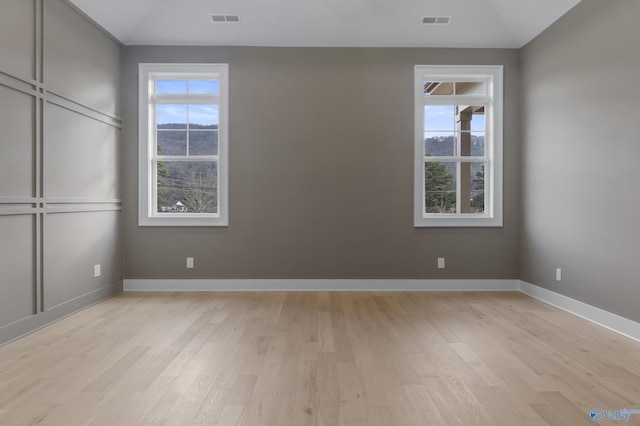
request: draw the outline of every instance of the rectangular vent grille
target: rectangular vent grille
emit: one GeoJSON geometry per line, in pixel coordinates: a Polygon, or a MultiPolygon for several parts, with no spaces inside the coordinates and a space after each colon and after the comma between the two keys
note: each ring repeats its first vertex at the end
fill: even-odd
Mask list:
{"type": "Polygon", "coordinates": [[[239,23],[239,15],[227,14],[211,14],[211,21],[214,23],[239,23]]]}
{"type": "Polygon", "coordinates": [[[422,18],[422,24],[425,25],[449,25],[450,23],[451,17],[449,16],[426,16],[422,18]]]}

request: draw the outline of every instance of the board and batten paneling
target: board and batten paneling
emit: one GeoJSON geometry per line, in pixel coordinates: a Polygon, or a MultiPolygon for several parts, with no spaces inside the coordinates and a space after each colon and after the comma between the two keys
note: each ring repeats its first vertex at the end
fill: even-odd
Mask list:
{"type": "Polygon", "coordinates": [[[120,116],[120,65],[121,47],[77,13],[70,13],[68,5],[61,1],[44,1],[44,14],[45,18],[43,59],[45,67],[45,79],[48,89],[61,96],[72,100],[108,116],[120,116]]]}
{"type": "Polygon", "coordinates": [[[45,191],[51,198],[88,198],[115,199],[119,197],[118,175],[112,172],[119,169],[119,152],[118,129],[109,125],[53,104],[47,104],[45,108],[45,126],[47,133],[44,156],[44,172],[45,191]],[[86,161],[77,161],[78,157],[86,161]]]}
{"type": "Polygon", "coordinates": [[[0,328],[34,315],[36,311],[35,259],[35,223],[33,215],[0,215],[0,233],[2,237],[0,241],[0,271],[2,271],[2,285],[0,285],[0,328]]]}
{"type": "Polygon", "coordinates": [[[119,228],[119,211],[114,211],[96,212],[49,213],[46,218],[44,229],[44,274],[47,279],[44,295],[45,308],[50,309],[67,301],[101,289],[120,279],[121,275],[121,266],[119,228]],[[101,276],[93,279],[93,264],[100,264],[104,269],[101,276]],[[74,233],[69,233],[68,229],[74,229],[74,233]]]}
{"type": "Polygon", "coordinates": [[[7,197],[24,197],[28,198],[34,196],[35,174],[34,160],[35,132],[34,125],[35,101],[33,96],[0,84],[0,128],[3,132],[0,136],[2,143],[0,150],[0,168],[3,179],[0,179],[0,195],[7,197]]]}
{"type": "Polygon", "coordinates": [[[2,0],[0,7],[0,72],[16,76],[22,79],[35,79],[36,35],[34,30],[36,19],[36,1],[18,0],[2,0]]]}
{"type": "Polygon", "coordinates": [[[121,209],[119,167],[121,120],[119,116],[121,46],[87,20],[63,0],[5,0],[0,3],[0,168],[0,345],[118,292],[122,289],[121,209]],[[102,275],[94,279],[92,267],[101,264],[102,275]]]}

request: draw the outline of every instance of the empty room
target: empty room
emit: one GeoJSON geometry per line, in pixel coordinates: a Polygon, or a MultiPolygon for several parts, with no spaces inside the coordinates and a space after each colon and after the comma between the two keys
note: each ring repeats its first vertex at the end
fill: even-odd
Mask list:
{"type": "Polygon", "coordinates": [[[568,425],[640,424],[640,201],[636,186],[640,181],[640,89],[628,83],[640,75],[640,3],[636,0],[337,0],[268,2],[213,0],[1,0],[0,5],[0,425],[343,425],[568,425]]]}

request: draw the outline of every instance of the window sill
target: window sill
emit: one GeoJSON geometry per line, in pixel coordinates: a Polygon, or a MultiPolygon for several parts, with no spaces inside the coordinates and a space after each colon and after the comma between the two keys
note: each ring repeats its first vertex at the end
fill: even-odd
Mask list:
{"type": "Polygon", "coordinates": [[[140,217],[138,225],[142,227],[149,226],[156,226],[160,227],[165,226],[202,227],[223,227],[228,226],[228,219],[221,217],[186,217],[183,216],[179,217],[140,217]]]}
{"type": "Polygon", "coordinates": [[[435,215],[431,217],[418,216],[414,220],[414,227],[418,228],[421,227],[503,227],[502,217],[464,217],[460,216],[454,217],[444,217],[444,215],[435,215]]]}

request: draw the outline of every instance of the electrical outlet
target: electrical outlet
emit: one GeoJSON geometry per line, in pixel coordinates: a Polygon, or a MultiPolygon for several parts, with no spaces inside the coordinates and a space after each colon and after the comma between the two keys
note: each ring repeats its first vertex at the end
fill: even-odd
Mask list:
{"type": "Polygon", "coordinates": [[[444,269],[445,267],[445,258],[438,258],[437,263],[438,268],[440,269],[444,269]]]}
{"type": "Polygon", "coordinates": [[[101,266],[100,264],[96,264],[95,266],[94,264],[94,278],[100,277],[101,275],[101,266]]]}
{"type": "Polygon", "coordinates": [[[192,269],[193,267],[194,269],[194,258],[192,257],[187,257],[186,260],[186,268],[192,269]]]}
{"type": "Polygon", "coordinates": [[[556,281],[561,282],[562,280],[562,269],[560,268],[556,268],[556,281]]]}

